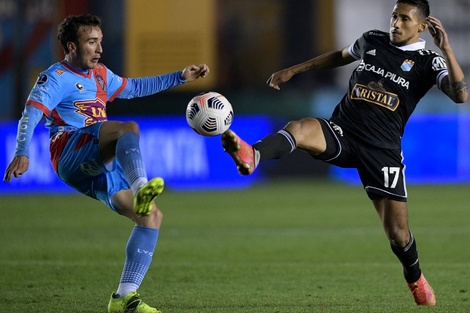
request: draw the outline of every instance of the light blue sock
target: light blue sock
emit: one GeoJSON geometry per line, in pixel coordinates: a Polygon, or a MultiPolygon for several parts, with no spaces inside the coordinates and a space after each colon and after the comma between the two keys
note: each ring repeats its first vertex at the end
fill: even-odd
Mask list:
{"type": "Polygon", "coordinates": [[[148,181],[145,166],[141,155],[139,143],[139,135],[134,132],[129,132],[120,137],[117,142],[116,147],[116,157],[122,168],[125,176],[134,194],[140,186],[148,181]]]}
{"type": "Polygon", "coordinates": [[[159,231],[158,229],[150,228],[136,225],[131,234],[126,249],[126,259],[117,293],[118,295],[123,296],[128,293],[136,291],[139,287],[143,279],[144,278],[151,263],[153,254],[157,243],[159,231]]]}

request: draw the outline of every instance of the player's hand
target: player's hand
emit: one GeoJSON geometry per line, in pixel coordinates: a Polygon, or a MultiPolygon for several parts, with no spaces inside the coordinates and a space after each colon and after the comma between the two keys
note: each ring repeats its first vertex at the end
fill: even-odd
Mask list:
{"type": "Polygon", "coordinates": [[[451,47],[450,46],[448,36],[441,22],[441,21],[434,17],[430,16],[427,19],[429,27],[428,28],[430,33],[434,40],[435,45],[441,49],[442,50],[444,50],[451,47]]]}
{"type": "Polygon", "coordinates": [[[184,68],[183,72],[182,73],[182,77],[186,82],[190,82],[195,80],[201,77],[203,78],[207,76],[210,72],[209,67],[205,64],[201,64],[197,66],[195,65],[190,65],[184,68]]]}
{"type": "Polygon", "coordinates": [[[10,182],[11,182],[13,175],[16,179],[17,178],[22,175],[28,170],[29,166],[29,158],[26,156],[15,156],[8,166],[5,172],[3,181],[10,182]]]}
{"type": "Polygon", "coordinates": [[[288,69],[285,69],[272,74],[268,80],[267,81],[268,86],[273,88],[277,90],[281,90],[280,89],[279,85],[288,81],[292,78],[293,74],[293,72],[288,69]]]}

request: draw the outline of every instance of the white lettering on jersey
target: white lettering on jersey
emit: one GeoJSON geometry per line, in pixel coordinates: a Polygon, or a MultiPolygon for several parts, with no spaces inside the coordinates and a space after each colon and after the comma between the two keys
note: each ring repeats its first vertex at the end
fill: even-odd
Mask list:
{"type": "Polygon", "coordinates": [[[407,89],[409,89],[409,81],[408,81],[402,77],[394,73],[388,72],[387,73],[384,77],[389,79],[390,80],[407,89]]]}
{"type": "Polygon", "coordinates": [[[20,120],[20,122],[18,132],[18,142],[24,142],[26,139],[25,134],[26,136],[26,131],[28,127],[27,122],[28,124],[29,118],[28,116],[23,116],[20,120]]]}
{"type": "Polygon", "coordinates": [[[385,72],[385,70],[379,67],[375,67],[374,65],[369,64],[365,64],[363,60],[362,59],[359,65],[356,70],[359,71],[366,71],[373,72],[399,85],[404,88],[409,89],[409,81],[395,73],[389,72],[385,72]]]}
{"type": "Polygon", "coordinates": [[[433,52],[435,51],[425,49],[422,49],[418,50],[418,53],[421,53],[419,54],[425,56],[428,55],[437,55],[437,53],[433,52]]]}

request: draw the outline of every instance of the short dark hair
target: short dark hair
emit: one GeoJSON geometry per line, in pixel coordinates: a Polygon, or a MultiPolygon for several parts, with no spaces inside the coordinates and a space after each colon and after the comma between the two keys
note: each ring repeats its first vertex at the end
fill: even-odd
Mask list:
{"type": "Polygon", "coordinates": [[[73,42],[78,44],[78,31],[81,26],[87,26],[94,27],[92,26],[101,27],[101,20],[98,16],[87,14],[81,15],[71,15],[65,18],[59,26],[58,31],[57,37],[67,55],[69,52],[67,45],[68,42],[73,42]]]}
{"type": "Polygon", "coordinates": [[[419,12],[421,13],[424,18],[427,18],[430,14],[430,6],[428,0],[397,0],[396,4],[401,3],[412,5],[417,7],[419,12]]]}

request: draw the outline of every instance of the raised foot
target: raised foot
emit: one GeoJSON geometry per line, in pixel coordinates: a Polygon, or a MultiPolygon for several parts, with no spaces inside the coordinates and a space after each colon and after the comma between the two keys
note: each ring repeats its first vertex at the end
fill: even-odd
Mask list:
{"type": "Polygon", "coordinates": [[[140,187],[134,196],[134,209],[136,213],[141,216],[148,216],[151,212],[153,208],[153,203],[156,197],[161,194],[164,188],[164,183],[163,179],[158,177],[152,179],[148,182],[140,187]]]}
{"type": "Polygon", "coordinates": [[[249,175],[255,170],[255,166],[254,153],[253,147],[244,141],[234,132],[230,130],[226,130],[221,137],[223,149],[231,156],[235,163],[240,174],[243,175],[249,175]]]}

